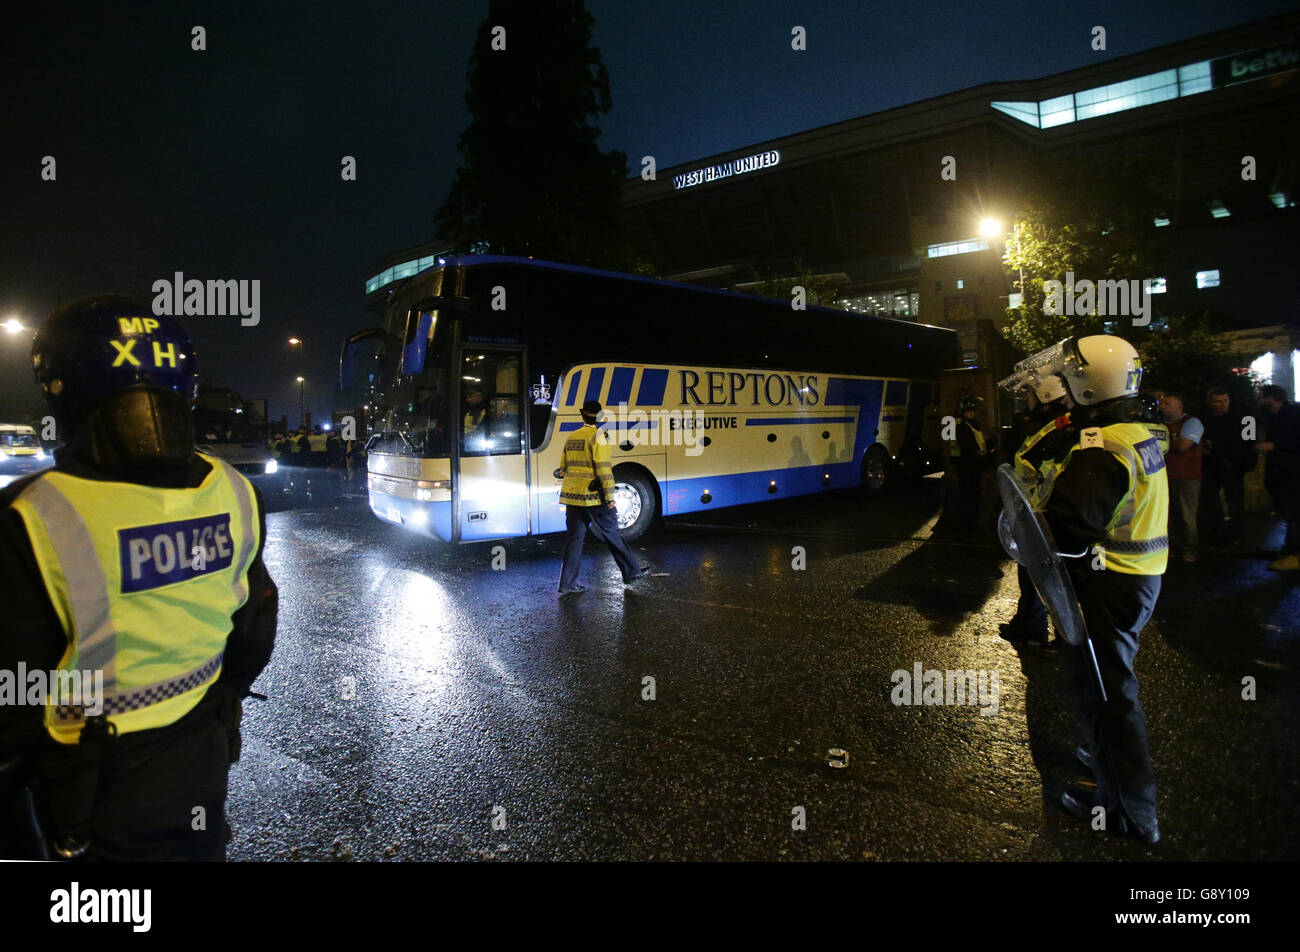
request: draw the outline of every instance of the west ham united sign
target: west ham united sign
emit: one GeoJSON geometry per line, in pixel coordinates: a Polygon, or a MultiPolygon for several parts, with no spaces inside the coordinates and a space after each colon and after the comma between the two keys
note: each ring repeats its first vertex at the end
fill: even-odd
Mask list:
{"type": "Polygon", "coordinates": [[[780,160],[779,151],[772,150],[675,175],[673,177],[674,189],[680,189],[777,165],[780,160]]]}

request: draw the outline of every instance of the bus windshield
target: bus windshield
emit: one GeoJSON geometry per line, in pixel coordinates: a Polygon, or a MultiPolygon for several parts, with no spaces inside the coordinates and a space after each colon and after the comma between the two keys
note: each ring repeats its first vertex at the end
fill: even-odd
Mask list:
{"type": "Polygon", "coordinates": [[[381,410],[377,427],[379,431],[372,448],[375,452],[424,457],[445,457],[450,455],[452,415],[450,411],[449,360],[446,344],[447,335],[440,321],[433,321],[431,335],[433,339],[425,352],[423,369],[417,374],[381,374],[388,384],[383,393],[377,397],[381,410]]]}
{"type": "Polygon", "coordinates": [[[194,414],[196,442],[209,444],[232,443],[248,443],[259,442],[256,430],[248,421],[244,413],[227,410],[219,410],[197,409],[194,414]]]}
{"type": "Polygon", "coordinates": [[[5,446],[30,447],[41,447],[40,441],[34,433],[12,432],[0,432],[0,445],[5,446]]]}

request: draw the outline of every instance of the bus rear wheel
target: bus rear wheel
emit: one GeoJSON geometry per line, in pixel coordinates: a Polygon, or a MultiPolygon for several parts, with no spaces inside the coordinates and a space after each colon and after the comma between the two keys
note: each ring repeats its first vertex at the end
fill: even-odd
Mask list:
{"type": "Polygon", "coordinates": [[[883,447],[877,444],[869,449],[863,458],[861,487],[865,495],[872,497],[881,495],[887,487],[889,480],[889,472],[892,462],[888,453],[883,447]]]}
{"type": "Polygon", "coordinates": [[[614,500],[616,504],[620,531],[626,541],[636,540],[647,531],[657,515],[657,499],[654,487],[650,479],[635,469],[619,469],[614,472],[615,483],[614,500]]]}

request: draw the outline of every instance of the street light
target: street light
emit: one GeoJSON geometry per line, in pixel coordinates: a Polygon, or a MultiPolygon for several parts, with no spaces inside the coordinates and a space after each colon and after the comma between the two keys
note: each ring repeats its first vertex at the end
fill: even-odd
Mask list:
{"type": "MultiPolygon", "coordinates": [[[[291,336],[288,340],[289,345],[298,345],[300,354],[300,365],[305,371],[305,342],[303,338],[296,336],[291,336]]],[[[302,412],[302,424],[304,428],[306,427],[304,403],[302,385],[304,378],[300,376],[297,378],[300,383],[300,409],[302,412]]]]}
{"type": "Polygon", "coordinates": [[[1003,224],[1000,220],[990,217],[986,217],[979,222],[979,232],[982,237],[990,239],[994,238],[1001,237],[1003,233],[1003,224]]]}
{"type": "Polygon", "coordinates": [[[305,378],[302,376],[297,376],[297,381],[300,385],[300,411],[302,428],[306,430],[305,407],[305,378]]]}
{"type": "Polygon", "coordinates": [[[24,325],[15,317],[11,317],[5,321],[0,326],[3,326],[7,332],[11,334],[16,334],[25,329],[24,325]]]}

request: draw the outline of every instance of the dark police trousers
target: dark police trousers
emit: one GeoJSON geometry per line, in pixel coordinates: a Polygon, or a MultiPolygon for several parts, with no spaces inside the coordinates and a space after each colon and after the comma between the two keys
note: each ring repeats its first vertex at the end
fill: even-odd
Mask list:
{"type": "Polygon", "coordinates": [[[595,537],[609,546],[625,582],[633,580],[640,569],[618,528],[616,511],[605,505],[591,507],[575,506],[566,506],[566,526],[568,530],[563,557],[563,565],[559,589],[562,593],[572,588],[577,581],[586,533],[589,527],[595,537]]]}
{"type": "Polygon", "coordinates": [[[1033,637],[1046,637],[1048,633],[1048,615],[1029,573],[1022,565],[1017,564],[1017,576],[1020,593],[1015,614],[1009,623],[1033,637]]]}
{"type": "Polygon", "coordinates": [[[1099,802],[1109,810],[1120,808],[1127,818],[1145,831],[1157,821],[1155,772],[1149,756],[1144,712],[1138,698],[1138,682],[1133,669],[1141,631],[1153,613],[1161,587],[1162,576],[1142,576],[1104,570],[1095,572],[1088,567],[1091,560],[1079,560],[1070,572],[1093,645],[1108,698],[1106,704],[1101,701],[1085,647],[1067,649],[1067,681],[1083,725],[1085,742],[1093,751],[1099,802]]]}

